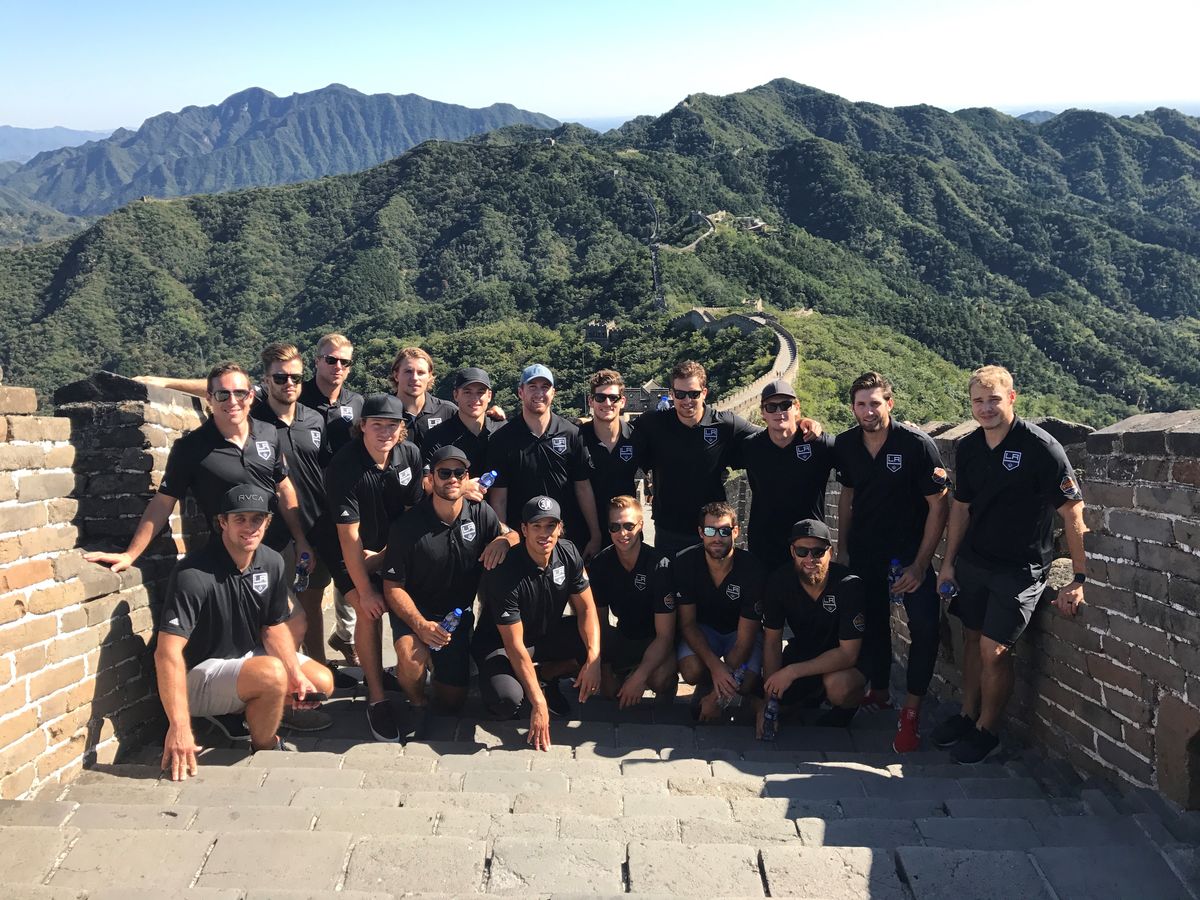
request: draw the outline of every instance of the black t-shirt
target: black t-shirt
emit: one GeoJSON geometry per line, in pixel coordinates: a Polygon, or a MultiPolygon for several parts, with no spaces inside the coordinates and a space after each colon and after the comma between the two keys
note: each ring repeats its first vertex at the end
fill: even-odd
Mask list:
{"type": "Polygon", "coordinates": [[[239,659],[262,643],[262,629],[285,621],[289,615],[287,572],[282,557],[272,549],[261,545],[244,573],[236,568],[219,534],[214,534],[207,545],[186,555],[177,563],[170,576],[166,598],[161,613],[158,631],[185,638],[184,659],[189,670],[207,659],[239,659]]]}
{"type": "MultiPolygon", "coordinates": [[[[271,499],[272,512],[277,514],[276,485],[289,475],[276,427],[252,418],[248,419],[250,430],[243,446],[239,447],[222,436],[210,417],[203,425],[175,441],[169,453],[159,492],[181,500],[191,491],[209,524],[217,514],[221,498],[231,488],[241,484],[252,484],[262,489],[271,499]]],[[[285,526],[281,536],[274,532],[269,545],[279,548],[285,546],[290,537],[285,526]]]]}
{"type": "Polygon", "coordinates": [[[789,655],[800,661],[812,659],[839,646],[839,640],[862,640],[866,625],[863,607],[863,582],[845,567],[835,563],[830,564],[825,587],[818,599],[812,599],[801,583],[792,563],[774,569],[768,580],[763,605],[763,624],[765,629],[782,630],[786,622],[794,634],[788,645],[789,655]]]}
{"type": "Polygon", "coordinates": [[[852,516],[847,541],[851,564],[857,572],[884,567],[893,559],[899,559],[903,565],[911,565],[920,546],[929,509],[927,497],[941,493],[947,486],[948,478],[935,444],[930,437],[917,429],[892,419],[885,443],[873,458],[864,445],[861,426],[856,426],[837,436],[835,447],[840,483],[853,489],[852,516]]]}
{"type": "Polygon", "coordinates": [[[359,394],[342,387],[336,402],[332,403],[321,391],[317,385],[314,377],[303,384],[297,403],[316,411],[324,419],[326,426],[326,435],[331,455],[352,441],[351,426],[360,418],[363,404],[363,397],[359,394]]]}
{"type": "Polygon", "coordinates": [[[791,527],[797,521],[809,518],[825,521],[825,495],[830,473],[834,467],[834,439],[827,434],[808,442],[798,430],[791,443],[782,448],[773,443],[768,431],[764,430],[738,441],[731,456],[731,467],[745,468],[753,494],[749,523],[748,547],[764,564],[769,571],[790,559],[789,538],[791,527]]]}
{"type": "Polygon", "coordinates": [[[1052,526],[1054,511],[1067,502],[1083,499],[1072,465],[1060,443],[1043,429],[1018,417],[1006,436],[995,449],[988,448],[982,427],[962,439],[957,447],[955,499],[970,504],[970,520],[960,553],[979,564],[1010,568],[1027,568],[1037,578],[1053,559],[1052,526]]]}
{"type": "Polygon", "coordinates": [[[510,551],[501,565],[484,573],[481,587],[482,603],[481,617],[476,633],[476,653],[485,655],[503,644],[497,625],[523,624],[523,643],[530,648],[561,619],[571,595],[580,593],[590,584],[581,555],[570,540],[560,540],[555,547],[546,568],[537,567],[523,543],[510,551]]]}
{"type": "Polygon", "coordinates": [[[483,569],[479,558],[487,544],[501,533],[501,524],[489,504],[464,500],[458,518],[450,524],[443,523],[434,509],[432,496],[427,495],[412,509],[393,522],[388,538],[383,579],[401,585],[412,598],[421,614],[428,619],[440,619],[454,608],[471,609],[483,569]]]}
{"type": "Polygon", "coordinates": [[[471,476],[477,478],[487,471],[487,455],[491,434],[499,430],[505,423],[485,417],[483,427],[478,435],[474,434],[463,422],[459,415],[455,414],[435,427],[431,428],[424,437],[421,445],[422,455],[427,464],[435,451],[443,447],[452,445],[467,454],[471,476]]]}
{"type": "MultiPolygon", "coordinates": [[[[325,509],[324,486],[324,467],[332,457],[325,435],[325,423],[323,418],[313,410],[297,403],[291,425],[284,423],[276,414],[267,400],[259,396],[252,407],[251,415],[254,419],[276,427],[282,452],[287,462],[288,472],[297,496],[299,516],[303,530],[307,534],[325,509]]],[[[272,524],[272,529],[283,520],[277,518],[272,524]]]]}
{"type": "Polygon", "coordinates": [[[610,545],[594,556],[587,567],[596,607],[607,607],[617,616],[617,630],[630,639],[652,638],[656,635],[655,614],[674,614],[673,586],[671,582],[669,557],[642,542],[634,568],[630,572],[622,565],[615,547],[610,545]]]}
{"type": "Polygon", "coordinates": [[[680,552],[670,564],[671,579],[674,590],[676,606],[695,605],[697,622],[707,626],[722,634],[736,632],[741,618],[760,621],[762,613],[761,602],[767,573],[760,562],[747,551],[735,547],[732,568],[721,584],[715,586],[709,571],[703,546],[695,545],[680,552]]]}
{"type": "Polygon", "coordinates": [[[455,403],[437,397],[427,391],[422,411],[415,416],[405,411],[404,418],[408,433],[407,439],[423,451],[425,438],[431,430],[457,416],[458,408],[455,403]]]}
{"type": "Polygon", "coordinates": [[[588,450],[593,468],[590,479],[595,499],[598,517],[602,532],[607,521],[609,501],[615,496],[634,495],[636,476],[639,466],[632,437],[633,429],[627,421],[621,420],[618,440],[610,451],[599,438],[592,422],[580,426],[580,433],[588,450]]]}
{"type": "Polygon", "coordinates": [[[552,413],[548,427],[540,437],[533,435],[523,416],[516,416],[489,438],[487,468],[499,472],[494,486],[508,489],[507,508],[503,517],[509,527],[519,527],[523,506],[532,497],[546,495],[556,500],[561,506],[566,537],[586,543],[590,536],[575,493],[575,482],[588,480],[592,470],[590,458],[577,427],[560,416],[552,413]]]}
{"type": "Polygon", "coordinates": [[[392,520],[401,515],[406,508],[416,505],[423,496],[421,459],[418,449],[407,441],[400,442],[392,450],[387,465],[381,469],[374,463],[360,438],[336,453],[326,472],[325,483],[329,515],[334,525],[359,523],[363,549],[377,551],[385,546],[392,520]]]}
{"type": "Polygon", "coordinates": [[[674,410],[647,412],[638,418],[633,431],[635,454],[643,470],[652,471],[654,480],[653,519],[658,527],[685,534],[694,534],[700,509],[707,503],[725,500],[724,484],[731,452],[738,441],[761,430],[735,414],[717,411],[713,406],[706,406],[703,417],[697,426],[689,427],[680,422],[674,410]]]}

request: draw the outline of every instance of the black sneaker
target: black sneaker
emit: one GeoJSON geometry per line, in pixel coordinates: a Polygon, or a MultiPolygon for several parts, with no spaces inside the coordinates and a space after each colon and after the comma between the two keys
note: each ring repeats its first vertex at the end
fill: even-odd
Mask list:
{"type": "Polygon", "coordinates": [[[329,665],[328,667],[332,673],[335,690],[357,688],[361,686],[361,681],[341,667],[329,665]]]}
{"type": "Polygon", "coordinates": [[[972,732],[956,744],[951,751],[951,756],[958,764],[973,765],[981,763],[999,748],[1000,742],[998,736],[984,728],[974,728],[972,732]]]}
{"type": "Polygon", "coordinates": [[[410,706],[408,710],[408,722],[405,730],[407,739],[420,741],[425,740],[428,734],[430,725],[430,714],[428,706],[410,706]]]}
{"type": "Polygon", "coordinates": [[[384,700],[367,704],[367,716],[369,728],[373,737],[376,741],[397,743],[400,739],[399,729],[390,700],[384,700]]]}
{"type": "Polygon", "coordinates": [[[814,725],[821,727],[849,727],[858,711],[858,707],[840,707],[836,706],[825,711],[815,720],[814,725]]]}
{"type": "Polygon", "coordinates": [[[571,710],[570,702],[561,692],[558,679],[554,679],[541,686],[550,714],[558,718],[563,718],[569,715],[571,710]]]}
{"type": "Polygon", "coordinates": [[[975,731],[975,721],[961,714],[956,714],[947,719],[934,728],[930,734],[930,741],[933,746],[939,749],[946,749],[952,747],[975,731]]]}
{"type": "Polygon", "coordinates": [[[242,713],[232,713],[204,717],[206,721],[210,722],[229,740],[241,742],[249,742],[251,738],[249,729],[246,724],[242,713]]]}

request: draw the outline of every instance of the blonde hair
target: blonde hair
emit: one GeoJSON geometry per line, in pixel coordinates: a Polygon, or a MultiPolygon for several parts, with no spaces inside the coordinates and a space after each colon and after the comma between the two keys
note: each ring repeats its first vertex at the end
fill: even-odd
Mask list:
{"type": "Polygon", "coordinates": [[[612,513],[627,509],[633,510],[637,515],[640,521],[644,521],[644,515],[642,506],[638,500],[634,497],[629,495],[618,495],[610,499],[609,504],[610,519],[612,513]]]}
{"type": "Polygon", "coordinates": [[[352,342],[346,337],[339,333],[330,333],[321,337],[316,346],[316,355],[322,355],[330,350],[340,349],[344,347],[353,347],[352,342]]]}
{"type": "Polygon", "coordinates": [[[1012,375],[1006,368],[996,365],[986,365],[975,370],[972,374],[968,386],[968,390],[978,386],[990,389],[997,388],[1004,391],[1010,391],[1014,389],[1014,383],[1012,375]]]}

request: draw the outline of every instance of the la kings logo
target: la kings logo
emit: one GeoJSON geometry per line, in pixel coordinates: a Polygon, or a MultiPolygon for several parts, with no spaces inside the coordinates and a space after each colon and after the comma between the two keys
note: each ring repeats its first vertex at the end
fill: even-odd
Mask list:
{"type": "Polygon", "coordinates": [[[565,582],[565,566],[559,566],[552,568],[552,578],[555,584],[556,585],[561,587],[565,582]]]}
{"type": "Polygon", "coordinates": [[[1014,471],[1020,464],[1022,455],[1021,451],[1015,451],[1009,450],[1004,452],[1002,460],[1002,464],[1007,471],[1014,471]]]}
{"type": "Polygon", "coordinates": [[[894,473],[899,471],[901,469],[903,460],[901,454],[887,454],[885,463],[887,468],[894,473]]]}
{"type": "Polygon", "coordinates": [[[619,456],[622,461],[627,462],[631,461],[633,457],[633,445],[625,444],[619,448],[619,456]]]}
{"type": "Polygon", "coordinates": [[[268,586],[268,574],[264,572],[256,572],[252,574],[251,587],[256,593],[261,594],[267,590],[268,586]]]}
{"type": "Polygon", "coordinates": [[[709,446],[714,445],[717,441],[719,436],[717,427],[705,427],[703,431],[703,439],[709,446]]]}
{"type": "Polygon", "coordinates": [[[406,486],[410,484],[412,480],[412,474],[411,467],[406,467],[397,473],[398,480],[401,485],[406,486]]]}
{"type": "Polygon", "coordinates": [[[795,449],[796,455],[797,458],[803,461],[808,461],[812,455],[812,449],[810,444],[804,443],[806,444],[797,445],[795,449]]]}
{"type": "Polygon", "coordinates": [[[727,585],[726,593],[730,600],[737,601],[740,597],[741,591],[739,585],[735,584],[727,585]]]}
{"type": "Polygon", "coordinates": [[[463,522],[460,529],[463,540],[469,542],[473,541],[476,536],[477,530],[475,522],[463,522]]]}
{"type": "Polygon", "coordinates": [[[566,435],[557,435],[551,438],[550,445],[552,450],[559,455],[566,454],[568,443],[566,435]]]}
{"type": "Polygon", "coordinates": [[[314,446],[319,449],[321,445],[321,432],[316,429],[311,429],[310,432],[311,439],[314,446]]]}
{"type": "Polygon", "coordinates": [[[633,580],[635,587],[640,591],[644,590],[647,582],[646,575],[642,573],[637,573],[633,580]]]}
{"type": "Polygon", "coordinates": [[[256,441],[255,446],[257,454],[262,460],[270,460],[272,457],[272,449],[270,443],[267,441],[256,441]]]}

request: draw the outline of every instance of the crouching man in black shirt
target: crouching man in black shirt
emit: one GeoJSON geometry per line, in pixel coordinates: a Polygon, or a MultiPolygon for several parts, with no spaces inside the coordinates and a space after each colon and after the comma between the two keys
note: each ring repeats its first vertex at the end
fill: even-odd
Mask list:
{"type": "MultiPolygon", "coordinates": [[[[865,626],[862,581],[842,565],[830,563],[831,536],[827,526],[816,519],[798,521],[791,530],[791,552],[794,561],[775,570],[769,578],[763,604],[764,647],[763,652],[764,694],[785,704],[820,700],[822,693],[833,707],[818,720],[818,724],[840,726],[849,724],[861,701],[866,680],[857,666],[865,626]],[[785,623],[791,627],[794,637],[783,647],[783,630],[785,623]]],[[[759,736],[762,731],[762,711],[760,706],[757,727],[759,736]]]]}
{"type": "Polygon", "coordinates": [[[483,610],[472,650],[476,659],[484,704],[498,718],[513,718],[526,698],[532,704],[528,740],[535,750],[550,749],[549,713],[562,717],[569,712],[569,705],[557,687],[558,677],[577,672],[573,685],[579,689],[579,701],[583,703],[598,691],[600,679],[600,627],[582,557],[570,541],[562,540],[562,514],[558,502],[544,495],[531,498],[522,509],[522,544],[507,555],[503,564],[485,573],[483,580],[483,610]],[[568,601],[576,616],[563,617],[568,601]]]}
{"type": "Polygon", "coordinates": [[[270,520],[268,493],[252,485],[237,485],[224,494],[220,502],[215,533],[206,546],[186,555],[173,569],[157,632],[155,659],[159,692],[169,723],[161,766],[177,782],[197,773],[197,749],[190,717],[244,716],[253,749],[283,749],[277,732],[286,703],[310,709],[303,699],[312,692],[330,693],[334,689],[329,668],[298,654],[286,621],[289,615],[287,572],[280,554],[261,544],[270,520]]]}

